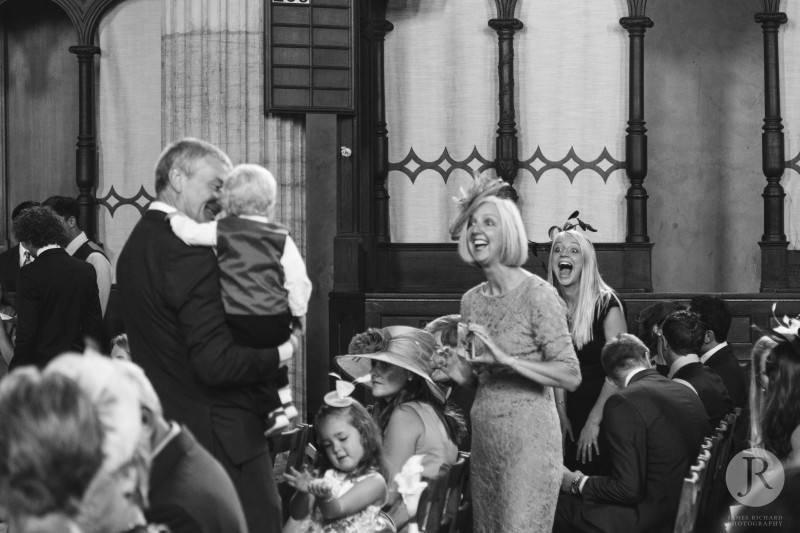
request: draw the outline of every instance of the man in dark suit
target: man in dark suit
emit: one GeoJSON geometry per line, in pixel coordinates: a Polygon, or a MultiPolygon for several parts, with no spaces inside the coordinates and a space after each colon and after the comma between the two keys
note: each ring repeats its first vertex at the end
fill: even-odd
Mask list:
{"type": "Polygon", "coordinates": [[[677,510],[683,479],[689,472],[689,466],[696,459],[702,440],[711,430],[699,399],[689,388],[669,380],[650,367],[648,350],[638,338],[629,334],[621,334],[607,344],[602,351],[601,361],[608,378],[621,390],[609,398],[605,405],[602,428],[608,439],[612,470],[611,476],[588,476],[565,469],[562,484],[563,494],[559,497],[556,513],[554,532],[671,533],[677,510]]]}
{"type": "Polygon", "coordinates": [[[245,517],[235,489],[229,477],[221,465],[196,440],[187,428],[164,418],[161,404],[155,391],[141,368],[129,361],[114,361],[114,365],[137,387],[141,406],[144,432],[152,448],[148,498],[149,505],[145,512],[148,522],[168,526],[172,533],[247,533],[245,517]]]}
{"type": "Polygon", "coordinates": [[[96,343],[102,335],[101,313],[94,269],[88,264],[70,257],[62,247],[66,242],[66,235],[60,219],[49,207],[35,206],[22,213],[13,224],[13,232],[27,250],[37,259],[19,270],[17,301],[18,324],[15,350],[9,369],[32,363],[42,368],[54,357],[66,351],[83,351],[87,337],[96,343]]]}
{"type": "MultiPolygon", "coordinates": [[[[32,262],[33,258],[27,250],[17,242],[16,244],[4,252],[0,254],[0,286],[2,290],[2,294],[0,297],[0,305],[14,307],[14,300],[16,295],[18,275],[21,266],[28,263],[32,262]]],[[[31,201],[24,201],[19,204],[13,209],[11,219],[12,227],[15,220],[27,209],[40,205],[39,202],[31,201]]]]}
{"type": "Polygon", "coordinates": [[[281,530],[281,505],[272,475],[272,467],[253,396],[245,391],[247,386],[267,380],[277,375],[279,364],[291,358],[297,342],[294,338],[275,349],[253,349],[235,345],[226,323],[221,299],[217,261],[210,248],[186,246],[171,231],[165,215],[178,210],[199,222],[210,220],[214,214],[221,184],[231,169],[230,159],[219,148],[197,139],[185,139],[166,147],[156,166],[156,199],[135,227],[119,257],[117,268],[121,312],[130,343],[133,360],[143,367],[161,400],[167,417],[187,426],[198,441],[222,463],[236,487],[251,532],[276,532],[281,530]]]}
{"type": "Polygon", "coordinates": [[[690,310],[698,315],[705,330],[703,344],[700,350],[700,361],[718,374],[724,383],[733,402],[734,407],[745,407],[748,402],[748,386],[745,374],[730,346],[727,342],[727,338],[731,323],[731,317],[723,301],[718,298],[704,295],[692,298],[690,305],[690,310]]]}
{"type": "Polygon", "coordinates": [[[701,363],[698,354],[703,342],[705,331],[696,314],[685,310],[680,310],[669,315],[661,326],[663,350],[669,369],[668,377],[685,385],[697,393],[704,406],[712,427],[716,427],[722,418],[733,410],[733,405],[722,379],[712,370],[701,363]]]}

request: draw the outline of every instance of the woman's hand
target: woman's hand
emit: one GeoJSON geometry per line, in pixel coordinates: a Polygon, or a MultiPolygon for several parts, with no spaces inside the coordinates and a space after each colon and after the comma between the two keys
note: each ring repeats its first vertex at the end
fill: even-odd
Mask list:
{"type": "Polygon", "coordinates": [[[288,472],[284,473],[284,478],[289,486],[290,486],[299,492],[308,493],[310,484],[316,480],[314,476],[305,466],[301,472],[292,467],[289,467],[288,472]]]}
{"type": "Polygon", "coordinates": [[[590,418],[585,424],[581,432],[578,442],[576,457],[581,462],[586,463],[591,462],[593,457],[592,450],[594,448],[595,455],[599,455],[598,437],[599,433],[599,423],[595,422],[590,418]]]}
{"type": "Polygon", "coordinates": [[[452,380],[459,385],[463,385],[472,378],[472,370],[470,365],[465,358],[459,355],[456,348],[445,346],[436,350],[431,358],[432,374],[432,379],[439,382],[452,380]]]}
{"type": "Polygon", "coordinates": [[[480,354],[470,359],[470,363],[478,363],[494,365],[513,366],[514,362],[512,357],[499,348],[489,335],[485,327],[479,324],[471,323],[468,328],[473,335],[482,342],[485,347],[480,354]]]}

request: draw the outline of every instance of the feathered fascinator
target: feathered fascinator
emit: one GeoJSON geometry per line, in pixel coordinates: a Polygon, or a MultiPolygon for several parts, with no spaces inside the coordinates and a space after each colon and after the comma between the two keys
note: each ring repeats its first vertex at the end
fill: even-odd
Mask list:
{"type": "Polygon", "coordinates": [[[481,175],[477,170],[473,174],[473,183],[465,190],[461,188],[461,195],[453,198],[459,210],[459,214],[449,228],[452,240],[458,240],[461,231],[475,207],[485,198],[491,196],[495,196],[516,201],[517,195],[513,188],[509,183],[499,178],[493,178],[488,175],[481,175]]]}
{"type": "Polygon", "coordinates": [[[548,231],[548,235],[552,241],[558,233],[571,230],[579,227],[581,230],[594,232],[598,231],[590,225],[579,218],[579,211],[575,210],[567,219],[563,226],[551,226],[548,231]]]}
{"type": "Polygon", "coordinates": [[[772,329],[770,336],[779,341],[788,341],[796,355],[800,358],[800,317],[791,318],[785,315],[781,321],[776,317],[775,312],[777,305],[775,302],[772,307],[773,319],[779,324],[772,329]]]}

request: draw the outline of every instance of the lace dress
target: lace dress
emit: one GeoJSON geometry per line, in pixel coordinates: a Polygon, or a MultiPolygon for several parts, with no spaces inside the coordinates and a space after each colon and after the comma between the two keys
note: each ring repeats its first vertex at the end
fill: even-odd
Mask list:
{"type": "MultiPolygon", "coordinates": [[[[471,412],[473,430],[471,464],[475,533],[514,533],[551,532],[562,475],[562,451],[560,429],[552,388],[542,386],[506,369],[491,367],[475,368],[478,380],[477,394],[471,412]]],[[[463,296],[461,304],[462,320],[484,325],[493,341],[505,352],[520,359],[540,361],[564,360],[578,375],[579,367],[566,321],[566,307],[553,287],[537,276],[531,275],[512,290],[502,295],[492,296],[484,293],[485,283],[473,288],[463,296]]]]}
{"type": "MultiPolygon", "coordinates": [[[[378,518],[381,508],[380,502],[369,506],[355,514],[329,521],[325,521],[316,505],[309,516],[300,522],[296,531],[302,533],[355,533],[375,531],[376,526],[380,524],[378,518]]],[[[347,492],[357,483],[369,477],[381,475],[373,471],[351,480],[345,478],[346,474],[329,468],[324,475],[324,479],[332,485],[334,497],[339,498],[347,492]]]]}

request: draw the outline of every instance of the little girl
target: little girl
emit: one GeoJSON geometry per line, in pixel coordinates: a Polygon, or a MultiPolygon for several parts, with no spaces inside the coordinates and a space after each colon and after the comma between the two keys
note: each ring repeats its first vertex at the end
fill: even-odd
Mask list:
{"type": "Polygon", "coordinates": [[[317,472],[324,472],[323,477],[318,478],[306,470],[299,472],[292,467],[285,475],[286,482],[297,491],[291,501],[291,516],[284,529],[284,533],[354,533],[366,531],[374,531],[381,526],[380,510],[388,495],[382,453],[382,441],[379,428],[365,408],[358,402],[348,397],[340,398],[333,392],[325,395],[325,403],[316,415],[314,423],[318,444],[321,449],[317,461],[317,472]]]}

